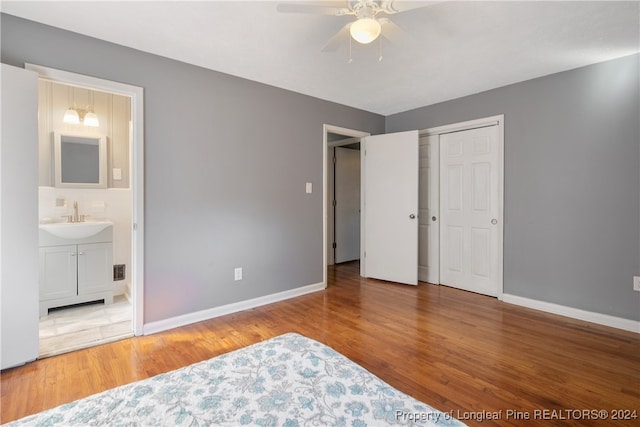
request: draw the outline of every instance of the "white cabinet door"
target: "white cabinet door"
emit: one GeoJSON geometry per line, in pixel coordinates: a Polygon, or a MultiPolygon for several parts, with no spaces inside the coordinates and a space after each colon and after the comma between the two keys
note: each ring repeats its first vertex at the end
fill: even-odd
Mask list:
{"type": "Polygon", "coordinates": [[[417,130],[392,134],[364,137],[361,142],[364,153],[363,169],[364,199],[364,276],[406,284],[417,285],[418,263],[418,171],[419,158],[417,130]]]}
{"type": "Polygon", "coordinates": [[[499,276],[502,266],[502,246],[500,230],[502,226],[501,194],[502,176],[501,149],[497,125],[440,135],[440,155],[441,213],[440,234],[441,256],[440,280],[442,284],[496,297],[499,292],[499,276]]]}
{"type": "Polygon", "coordinates": [[[78,295],[82,295],[112,290],[112,279],[113,274],[112,269],[112,243],[97,243],[95,244],[82,244],[78,245],[78,295]]]}
{"type": "Polygon", "coordinates": [[[44,301],[56,299],[73,297],[77,295],[77,245],[44,247],[40,248],[40,300],[44,301]]]}

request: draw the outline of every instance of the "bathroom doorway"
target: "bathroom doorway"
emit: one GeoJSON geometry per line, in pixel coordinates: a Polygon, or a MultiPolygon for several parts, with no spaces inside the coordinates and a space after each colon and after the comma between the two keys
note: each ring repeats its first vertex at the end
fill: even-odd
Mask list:
{"type": "MultiPolygon", "coordinates": [[[[85,297],[75,296],[41,304],[40,315],[40,358],[142,334],[142,184],[142,89],[131,86],[28,64],[26,68],[39,72],[39,218],[41,224],[69,221],[106,222],[111,224],[109,235],[112,255],[101,269],[105,272],[114,295],[101,299],[102,295],[85,297]],[[98,168],[105,173],[99,185],[60,185],[59,173],[66,168],[60,160],[59,140],[65,135],[75,139],[92,138],[103,138],[106,144],[105,157],[98,168]],[[74,124],[65,119],[68,114],[79,116],[74,124]]],[[[68,253],[78,260],[76,276],[81,274],[80,262],[84,253],[78,245],[68,253]]],[[[79,157],[72,157],[66,164],[80,162],[79,157]]],[[[78,277],[78,293],[82,280],[78,277]]],[[[41,301],[45,292],[41,287],[41,301]]]]}

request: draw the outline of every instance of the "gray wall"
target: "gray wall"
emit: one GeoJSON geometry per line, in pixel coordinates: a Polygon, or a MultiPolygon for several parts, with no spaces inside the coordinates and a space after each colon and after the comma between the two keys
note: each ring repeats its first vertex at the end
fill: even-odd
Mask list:
{"type": "Polygon", "coordinates": [[[640,274],[640,161],[639,54],[549,76],[386,117],[386,132],[421,129],[500,114],[505,114],[505,178],[504,293],[640,321],[640,293],[632,291],[632,276],[640,274]]]}
{"type": "Polygon", "coordinates": [[[1,62],[19,66],[27,62],[143,87],[145,98],[145,323],[323,282],[322,214],[322,143],[324,123],[376,133],[384,131],[384,117],[137,51],[3,14],[1,24],[1,62]],[[234,282],[234,267],[244,267],[244,281],[234,282]],[[305,182],[313,182],[314,194],[305,194],[305,182]]]}

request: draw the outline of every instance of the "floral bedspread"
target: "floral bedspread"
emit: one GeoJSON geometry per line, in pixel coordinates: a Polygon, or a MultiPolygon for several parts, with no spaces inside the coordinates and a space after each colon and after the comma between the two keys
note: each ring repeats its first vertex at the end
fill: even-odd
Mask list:
{"type": "Polygon", "coordinates": [[[249,425],[294,427],[299,426],[335,426],[356,427],[390,425],[438,425],[455,426],[464,425],[445,412],[441,412],[395,389],[350,360],[323,344],[294,333],[290,333],[164,374],[122,386],[9,423],[10,426],[72,426],[76,425],[151,426],[179,425],[190,426],[224,425],[233,426],[249,425]]]}

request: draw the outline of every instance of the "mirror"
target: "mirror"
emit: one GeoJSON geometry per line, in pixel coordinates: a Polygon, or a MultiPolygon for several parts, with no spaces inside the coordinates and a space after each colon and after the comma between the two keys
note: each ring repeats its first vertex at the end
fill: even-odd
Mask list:
{"type": "Polygon", "coordinates": [[[107,188],[106,148],[106,138],[102,135],[91,136],[54,132],[54,162],[55,186],[66,188],[107,188]]]}

